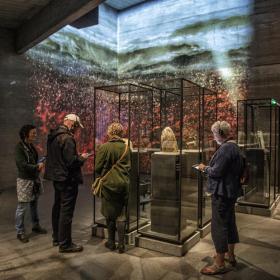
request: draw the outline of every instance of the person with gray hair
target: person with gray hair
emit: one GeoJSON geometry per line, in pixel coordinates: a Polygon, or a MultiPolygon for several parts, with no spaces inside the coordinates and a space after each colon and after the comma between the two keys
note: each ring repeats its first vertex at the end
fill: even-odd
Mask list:
{"type": "Polygon", "coordinates": [[[212,134],[213,132],[214,140],[218,143],[216,144],[220,145],[229,138],[230,134],[231,128],[229,123],[225,121],[218,121],[214,123],[211,128],[212,134]]]}
{"type": "Polygon", "coordinates": [[[83,183],[81,168],[86,160],[89,158],[90,154],[86,153],[79,154],[77,151],[77,147],[74,135],[79,128],[84,128],[79,117],[75,114],[67,114],[64,118],[63,123],[55,129],[50,131],[47,142],[47,156],[45,172],[45,179],[53,181],[54,191],[54,202],[52,210],[53,245],[54,246],[59,246],[59,253],[65,253],[82,252],[83,246],[72,243],[72,221],[78,194],[78,186],[83,183]]]}
{"type": "Polygon", "coordinates": [[[201,163],[198,168],[208,176],[208,192],[212,194],[212,216],[211,229],[212,239],[216,250],[216,254],[214,258],[214,264],[209,266],[205,266],[201,271],[202,274],[210,275],[226,273],[225,262],[226,260],[233,266],[237,265],[234,253],[235,244],[239,242],[239,238],[236,224],[235,211],[235,203],[241,192],[241,185],[240,180],[243,169],[243,160],[238,147],[236,143],[230,139],[231,128],[229,123],[225,121],[217,121],[212,125],[211,129],[215,140],[219,146],[217,150],[210,160],[209,167],[201,163]]]}

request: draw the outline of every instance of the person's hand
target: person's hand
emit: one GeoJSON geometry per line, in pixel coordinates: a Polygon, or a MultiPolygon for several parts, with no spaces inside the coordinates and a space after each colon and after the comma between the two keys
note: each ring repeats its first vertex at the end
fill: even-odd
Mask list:
{"type": "Polygon", "coordinates": [[[37,166],[39,172],[41,172],[44,167],[44,163],[42,162],[40,163],[38,163],[37,166]]]}
{"type": "Polygon", "coordinates": [[[207,166],[202,163],[200,163],[198,167],[198,168],[200,171],[204,171],[206,167],[207,166]]]}
{"type": "Polygon", "coordinates": [[[82,153],[81,156],[83,159],[83,160],[87,160],[90,156],[90,154],[88,153],[82,153]]]}

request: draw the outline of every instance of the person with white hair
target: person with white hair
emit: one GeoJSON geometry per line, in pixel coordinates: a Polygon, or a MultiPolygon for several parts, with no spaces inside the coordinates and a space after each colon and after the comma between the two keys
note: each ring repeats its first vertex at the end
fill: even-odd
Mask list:
{"type": "Polygon", "coordinates": [[[216,254],[214,257],[214,264],[206,266],[200,272],[207,275],[221,274],[226,272],[225,261],[227,261],[233,266],[237,265],[234,253],[235,244],[239,242],[239,238],[236,224],[235,211],[235,203],[241,192],[241,187],[240,180],[243,168],[243,160],[238,147],[236,143],[230,139],[231,128],[229,123],[225,121],[217,121],[212,125],[211,129],[215,140],[219,146],[217,150],[210,160],[209,167],[201,163],[198,168],[208,176],[208,192],[212,194],[212,214],[211,229],[212,239],[216,250],[216,254]]]}
{"type": "Polygon", "coordinates": [[[63,253],[74,252],[79,252],[83,250],[82,246],[73,243],[71,234],[72,230],[72,220],[78,193],[78,185],[83,183],[81,167],[90,155],[89,153],[78,154],[76,147],[76,142],[74,138],[74,135],[79,128],[84,128],[79,117],[75,114],[67,114],[64,118],[63,124],[49,132],[47,144],[47,157],[44,178],[53,181],[55,193],[54,203],[52,211],[53,242],[53,246],[59,246],[59,252],[63,253]]]}

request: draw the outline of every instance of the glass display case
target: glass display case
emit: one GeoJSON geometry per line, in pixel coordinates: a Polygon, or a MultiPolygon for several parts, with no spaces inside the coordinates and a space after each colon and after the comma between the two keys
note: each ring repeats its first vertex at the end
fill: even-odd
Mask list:
{"type": "MultiPolygon", "coordinates": [[[[107,129],[108,125],[115,121],[119,121],[124,127],[126,132],[124,138],[128,139],[131,150],[130,192],[127,210],[127,233],[137,230],[137,222],[139,226],[146,224],[149,221],[144,217],[137,221],[137,213],[140,206],[145,208],[150,200],[151,187],[148,172],[148,160],[151,154],[152,148],[159,150],[159,143],[149,142],[154,138],[154,134],[158,133],[160,124],[160,115],[159,111],[160,97],[159,90],[153,89],[132,84],[124,84],[120,85],[116,85],[96,87],[94,91],[94,151],[96,151],[100,145],[107,141],[107,129]],[[139,193],[142,198],[138,201],[139,193]],[[141,181],[138,173],[141,172],[141,181]],[[141,148],[145,146],[145,149],[141,148]]],[[[100,212],[101,208],[101,202],[99,198],[94,197],[94,211],[93,216],[95,224],[100,227],[106,227],[106,221],[100,212]]]]}
{"type": "Polygon", "coordinates": [[[245,205],[268,208],[273,204],[279,192],[279,124],[279,104],[273,99],[265,98],[263,99],[255,99],[239,100],[237,104],[237,121],[238,143],[246,158],[247,165],[249,170],[249,177],[248,184],[243,186],[244,196],[237,201],[241,205],[245,205]]]}
{"type": "MultiPolygon", "coordinates": [[[[155,81],[151,84],[144,86],[159,93],[159,99],[154,100],[155,104],[153,113],[155,122],[153,128],[147,135],[147,141],[142,141],[138,145],[139,174],[138,207],[138,222],[143,219],[148,220],[148,224],[144,226],[138,224],[138,232],[143,236],[157,239],[174,243],[183,243],[197,231],[198,227],[202,227],[211,220],[210,199],[206,192],[206,178],[201,177],[201,173],[194,170],[193,165],[202,162],[208,163],[216,148],[211,131],[211,126],[217,119],[217,94],[185,79],[173,79],[175,80],[155,81]],[[176,145],[170,139],[165,143],[169,136],[164,132],[166,127],[170,127],[174,134],[176,145]]],[[[139,124],[139,140],[143,138],[141,130],[142,124],[139,124]]],[[[139,111],[144,111],[144,108],[139,111]]]]}

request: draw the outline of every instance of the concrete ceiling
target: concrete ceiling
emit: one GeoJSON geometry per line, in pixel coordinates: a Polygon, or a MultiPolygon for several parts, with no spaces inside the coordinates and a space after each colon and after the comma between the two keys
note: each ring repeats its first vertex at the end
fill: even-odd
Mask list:
{"type": "MultiPolygon", "coordinates": [[[[75,22],[98,8],[99,5],[105,2],[105,0],[0,0],[0,37],[2,32],[6,34],[7,30],[14,37],[16,53],[22,53],[26,51],[42,41],[65,26],[75,22]]],[[[98,23],[98,12],[95,13],[96,19],[94,23],[98,23]]]]}
{"type": "Polygon", "coordinates": [[[18,27],[26,21],[30,19],[31,18],[50,2],[52,0],[24,0],[26,1],[20,0],[0,0],[0,27],[5,28],[13,29],[18,27]]]}
{"type": "MultiPolygon", "coordinates": [[[[68,24],[74,23],[84,17],[85,17],[95,9],[97,9],[100,4],[104,3],[118,10],[122,10],[149,0],[65,0],[0,0],[0,29],[8,29],[15,33],[15,48],[18,53],[23,53],[68,24]]],[[[98,24],[98,12],[94,14],[96,17],[95,24],[98,24]]]]}
{"type": "MultiPolygon", "coordinates": [[[[41,10],[51,2],[51,0],[0,0],[0,27],[4,28],[15,29],[22,25],[22,24],[30,19],[41,10]]],[[[122,10],[140,3],[148,1],[146,0],[108,0],[104,3],[118,10],[122,10]]]]}
{"type": "Polygon", "coordinates": [[[122,10],[135,5],[140,3],[148,1],[149,0],[107,0],[105,3],[110,6],[118,10],[122,10]]]}

